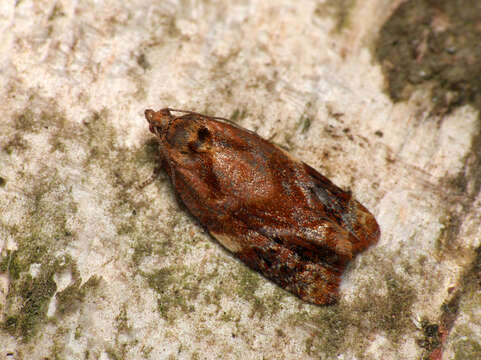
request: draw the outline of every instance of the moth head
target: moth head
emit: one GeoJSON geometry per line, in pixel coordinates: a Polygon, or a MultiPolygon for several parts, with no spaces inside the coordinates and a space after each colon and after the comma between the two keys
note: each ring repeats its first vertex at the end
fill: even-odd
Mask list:
{"type": "Polygon", "coordinates": [[[171,114],[171,110],[167,108],[157,111],[149,109],[145,110],[145,116],[149,124],[149,128],[152,133],[157,135],[162,145],[169,149],[170,156],[179,157],[183,157],[187,156],[194,157],[200,153],[204,153],[209,150],[212,140],[212,134],[206,122],[201,116],[191,113],[181,116],[175,116],[171,114]]]}
{"type": "Polygon", "coordinates": [[[145,109],[145,117],[149,125],[149,130],[154,134],[162,138],[162,137],[166,130],[170,125],[170,123],[174,120],[174,116],[171,113],[169,109],[165,108],[160,110],[156,112],[156,111],[149,109],[145,109]]]}

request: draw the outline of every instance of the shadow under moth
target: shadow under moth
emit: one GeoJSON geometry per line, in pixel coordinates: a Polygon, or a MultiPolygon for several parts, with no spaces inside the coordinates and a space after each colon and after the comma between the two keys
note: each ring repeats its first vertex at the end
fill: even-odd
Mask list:
{"type": "Polygon", "coordinates": [[[344,191],[314,169],[253,132],[232,124],[228,120],[187,111],[166,108],[156,112],[150,109],[144,111],[151,132],[157,136],[159,142],[162,167],[168,174],[177,197],[208,232],[220,243],[248,266],[305,301],[320,305],[333,304],[339,297],[339,286],[342,274],[348,262],[357,254],[378,241],[380,234],[380,229],[373,215],[362,205],[353,198],[350,191],[344,191]],[[181,116],[174,116],[172,112],[182,112],[181,116]]]}

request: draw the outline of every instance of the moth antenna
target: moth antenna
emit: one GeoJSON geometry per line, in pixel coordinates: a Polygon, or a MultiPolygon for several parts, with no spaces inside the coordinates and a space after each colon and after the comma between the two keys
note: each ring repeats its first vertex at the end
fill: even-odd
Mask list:
{"type": "Polygon", "coordinates": [[[238,126],[236,123],[231,120],[226,118],[220,117],[211,116],[199,113],[193,111],[176,109],[170,108],[166,108],[163,110],[167,110],[171,111],[184,113],[201,116],[201,117],[219,120],[238,126]]]}

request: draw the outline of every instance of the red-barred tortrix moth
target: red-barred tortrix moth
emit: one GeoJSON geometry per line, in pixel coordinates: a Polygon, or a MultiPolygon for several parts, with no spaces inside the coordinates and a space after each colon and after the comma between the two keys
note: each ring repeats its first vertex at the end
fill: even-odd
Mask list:
{"type": "Polygon", "coordinates": [[[209,233],[243,262],[280,286],[308,302],[320,305],[335,303],[339,296],[338,289],[341,276],[348,262],[360,252],[378,241],[380,234],[379,226],[371,213],[351,196],[351,192],[342,190],[310,166],[296,159],[282,149],[252,132],[234,125],[223,119],[186,111],[180,116],[173,115],[177,110],[166,108],[156,112],[149,109],[144,112],[150,129],[159,139],[162,166],[170,178],[177,197],[209,233]]]}

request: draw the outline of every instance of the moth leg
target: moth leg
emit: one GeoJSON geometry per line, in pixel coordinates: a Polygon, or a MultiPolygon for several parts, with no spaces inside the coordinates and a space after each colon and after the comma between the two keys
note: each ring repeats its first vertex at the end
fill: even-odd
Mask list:
{"type": "Polygon", "coordinates": [[[138,190],[142,190],[146,187],[153,183],[160,175],[163,169],[161,165],[157,165],[154,169],[153,172],[149,178],[144,181],[140,184],[136,186],[138,190]]]}

